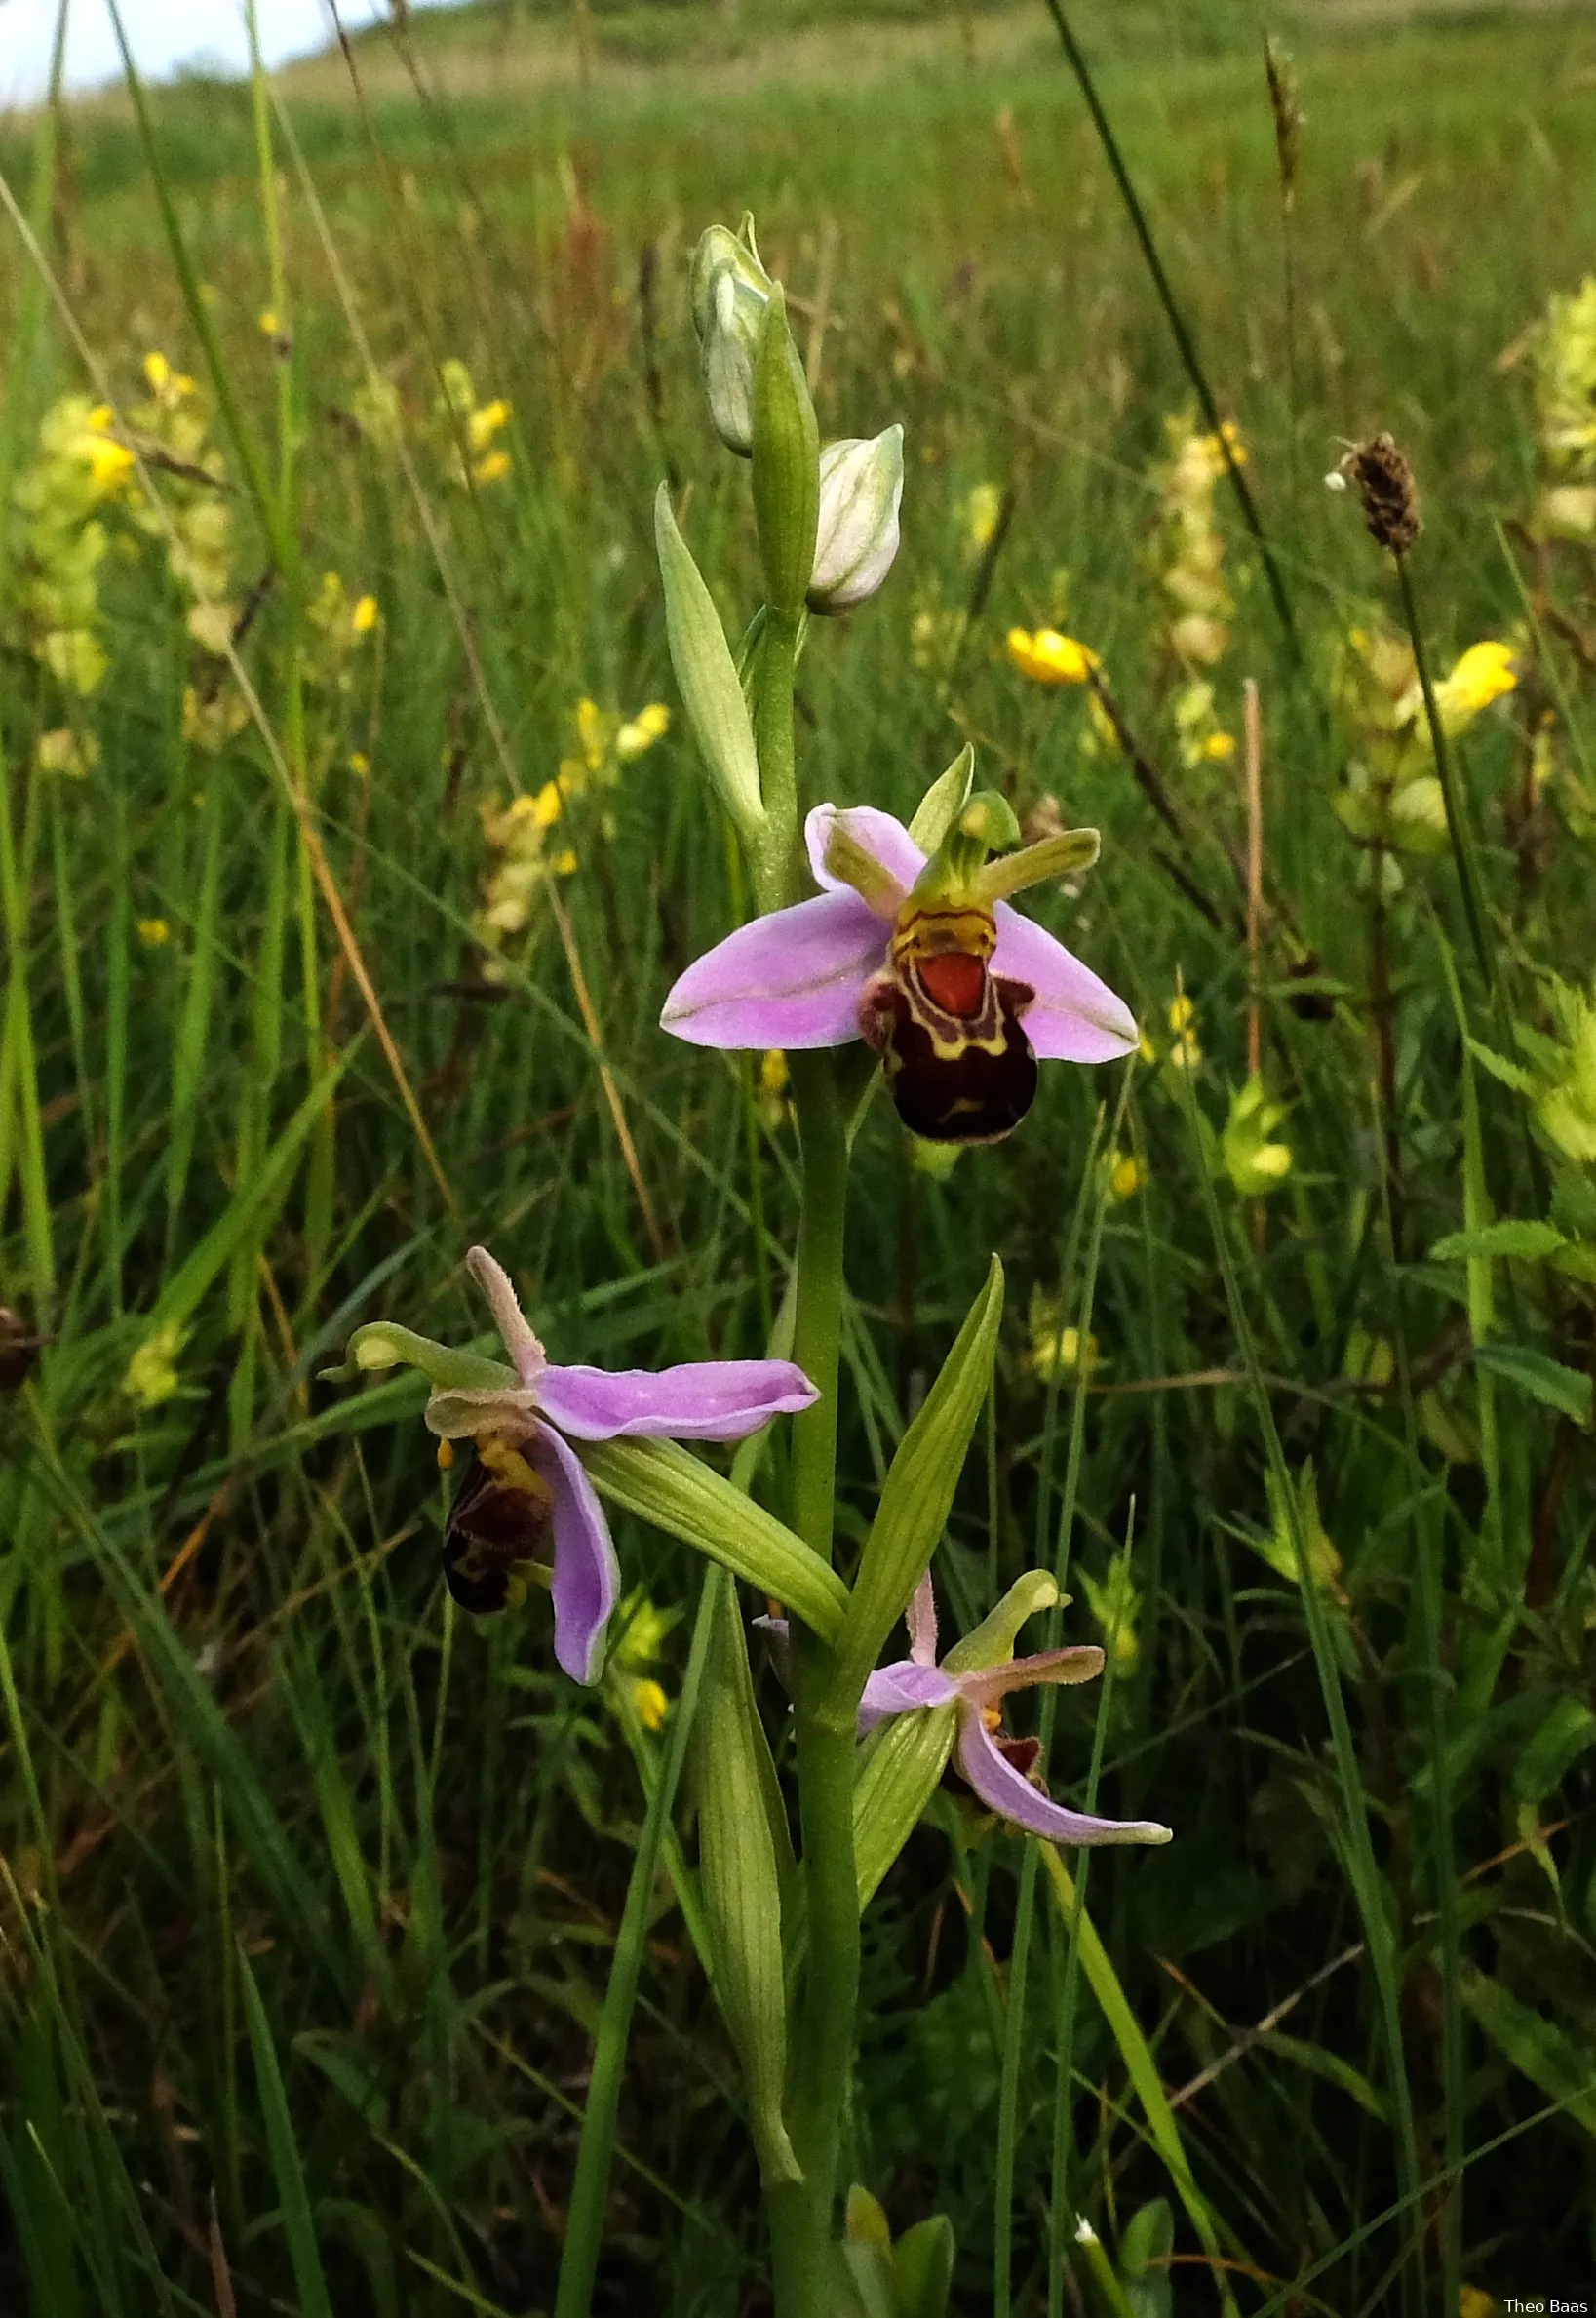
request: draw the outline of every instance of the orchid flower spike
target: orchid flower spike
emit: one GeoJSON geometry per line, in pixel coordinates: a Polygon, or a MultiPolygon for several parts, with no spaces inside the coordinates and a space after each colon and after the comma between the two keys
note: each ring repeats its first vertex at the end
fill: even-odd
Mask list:
{"type": "Polygon", "coordinates": [[[689,1043],[729,1048],[815,1048],[865,1039],[879,1055],[899,1116],[914,1134],[943,1144],[993,1143],[1010,1134],[1034,1100],[1038,1058],[1096,1063],[1125,1055],[1138,1044],[1137,1024],[1124,1002],[1052,936],[1006,905],[1005,896],[1091,865],[1099,848],[1095,831],[1070,831],[1014,851],[1020,833],[1010,806],[996,794],[968,795],[974,755],[968,749],[931,790],[910,829],[877,808],[819,805],[808,816],[804,835],[819,896],[752,921],[692,964],[668,994],[661,1026],[689,1043]]]}
{"type": "Polygon", "coordinates": [[[1070,1845],[1161,1844],[1171,1839],[1171,1829],[1158,1823],[1114,1821],[1078,1814],[1054,1803],[1034,1780],[1041,1745],[1036,1739],[1007,1739],[1001,1732],[1001,1703],[1011,1692],[1043,1684],[1073,1684],[1094,1679],[1103,1670],[1104,1653],[1095,1646],[1067,1647],[1018,1659],[1011,1655],[1019,1627],[1033,1613],[1058,1603],[1058,1587],[1046,1572],[1031,1572],[1017,1582],[993,1612],[939,1665],[936,1658],[937,1619],[930,1572],[923,1576],[908,1610],[910,1657],[878,1669],[867,1681],[858,1714],[861,1735],[892,1715],[954,1707],[958,1720],[954,1750],[960,1775],[988,1809],[1035,1835],[1070,1845]]]}
{"type": "Polygon", "coordinates": [[[424,1421],[441,1441],[472,1440],[479,1460],[455,1494],[445,1534],[445,1582],[460,1606],[483,1615],[520,1604],[530,1577],[552,1587],[557,1661],[579,1683],[595,1683],[602,1664],[605,1628],[619,1590],[619,1568],[603,1510],[572,1442],[628,1436],[722,1441],[740,1440],[778,1414],[801,1412],[818,1396],[800,1368],[786,1360],[738,1360],[682,1364],[656,1372],[553,1365],[521,1310],[508,1276],[487,1249],[474,1246],[466,1265],[486,1297],[511,1365],[445,1347],[391,1322],[373,1322],[355,1331],[347,1350],[350,1368],[368,1373],[406,1364],[423,1371],[432,1387],[424,1421]]]}

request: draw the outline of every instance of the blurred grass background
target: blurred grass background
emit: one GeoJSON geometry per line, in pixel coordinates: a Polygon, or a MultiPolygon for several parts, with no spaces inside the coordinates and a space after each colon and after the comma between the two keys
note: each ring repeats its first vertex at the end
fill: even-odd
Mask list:
{"type": "MultiPolygon", "coordinates": [[[[1389,426],[1419,472],[1427,526],[1415,573],[1438,666],[1480,637],[1508,636],[1543,669],[1465,744],[1512,1008],[1543,1024],[1546,968],[1583,979],[1593,929],[1576,767],[1591,736],[1591,562],[1558,565],[1533,632],[1499,526],[1526,520],[1538,486],[1529,333],[1596,250],[1596,28],[1580,14],[1302,10],[1290,300],[1273,126],[1252,5],[1084,10],[1079,26],[1223,409],[1237,423],[1307,651],[1293,668],[1246,536],[1218,502],[1235,609],[1214,699],[1240,731],[1240,682],[1261,687],[1268,892],[1263,1040],[1291,1182],[1257,1220],[1221,1185],[1239,1284],[1292,1470],[1340,1556],[1329,1618],[1401,1984],[1401,2069],[1384,2044],[1344,1851],[1347,1798],[1279,1530],[1183,1089],[1218,1129],[1247,1072],[1247,962],[1230,861],[1246,837],[1239,761],[1182,767],[1154,544],[1166,423],[1195,411],[1071,78],[1044,15],[599,6],[423,14],[289,71],[272,90],[192,81],[151,93],[147,138],[125,93],[11,121],[0,169],[36,231],[50,289],[9,226],[1,313],[7,1011],[0,1050],[1,2293],[32,2312],[546,2310],[598,2004],[688,1597],[689,1558],[621,1529],[628,1580],[646,1594],[598,1693],[554,1673],[542,1611],[482,1626],[450,1615],[438,1579],[443,1493],[408,1385],[330,1393],[313,1381],[358,1317],[478,1331],[458,1259],[470,1238],[510,1264],[555,1357],[624,1364],[758,1351],[792,1245],[796,1149],[774,1076],[671,1044],[654,1028],[671,978],[744,904],[681,721],[621,764],[612,722],[671,702],[648,509],[662,474],[733,625],[755,601],[743,478],[703,422],[684,263],[702,225],[750,209],[793,293],[825,435],[908,427],[905,549],[877,604],[816,628],[802,669],[804,780],[811,796],[905,810],[968,735],[1020,809],[1101,826],[1104,859],[1051,920],[1148,1024],[1122,1139],[1142,1185],[1102,1210],[1069,1630],[1115,1646],[1105,1804],[1169,1820],[1177,1840],[1094,1865],[1090,1905],[1172,2097],[1179,2169],[1132,2090],[1135,2060],[1096,1993],[1068,1980],[1057,1910],[1011,1980],[1021,1850],[951,1797],[913,1840],[869,1922],[853,2167],[899,2225],[951,2210],[961,2241],[955,2307],[990,2307],[994,2260],[1011,2266],[1015,2309],[1109,2308],[1083,2259],[1049,2287],[1043,2252],[1061,2043],[1074,2070],[1071,2177],[1140,2318],[1220,2307],[1194,2200],[1245,2310],[1431,2308],[1594,2269],[1595,1858],[1586,1291],[1502,1267],[1500,1332],[1577,1383],[1501,1381],[1468,1359],[1461,1269],[1426,1259],[1464,1219],[1464,1177],[1482,1167],[1503,1214],[1539,1214],[1545,1174],[1520,1110],[1467,1060],[1443,972],[1465,950],[1447,856],[1414,864],[1392,909],[1401,1211],[1388,1234],[1371,1093],[1370,901],[1333,805],[1353,748],[1335,655],[1350,628],[1395,618],[1388,575],[1346,502],[1323,491],[1345,441],[1389,426]],[[105,674],[86,690],[28,642],[22,515],[41,420],[69,394],[115,405],[189,560],[128,486],[92,577],[105,674]],[[1103,655],[1116,699],[1180,799],[1187,849],[1169,841],[1078,691],[1030,688],[1007,661],[1010,625],[1068,627],[1103,655]],[[484,828],[581,767],[525,883],[526,923],[484,926],[506,864],[484,828]],[[1543,715],[1567,767],[1530,837],[1513,815],[1543,715]],[[1411,2150],[1432,2184],[1451,2151],[1471,2153],[1460,2195],[1390,2217],[1411,2150]],[[1101,1609],[1135,1499],[1134,1603],[1101,1609]],[[1189,993],[1200,1056],[1167,1063],[1178,992],[1189,993]],[[261,706],[252,724],[206,606],[238,646],[261,706]],[[994,2214],[999,2118],[1017,2152],[994,2214]]],[[[1011,1278],[1002,1386],[937,1578],[953,1624],[1032,1560],[1050,1560],[1078,1363],[1090,1220],[1102,1205],[1101,1074],[1046,1073],[1033,1118],[1009,1147],[915,1172],[878,1104],[860,1142],[851,1229],[843,1508],[861,1538],[884,1458],[983,1276],[1000,1252],[1011,1278]]],[[[764,2306],[755,2181],[731,2064],[670,1884],[662,1880],[623,2118],[601,2307],[716,2315],[764,2306]]],[[[1091,1705],[1069,1695],[1054,1744],[1054,1790],[1085,1775],[1091,1705]]]]}

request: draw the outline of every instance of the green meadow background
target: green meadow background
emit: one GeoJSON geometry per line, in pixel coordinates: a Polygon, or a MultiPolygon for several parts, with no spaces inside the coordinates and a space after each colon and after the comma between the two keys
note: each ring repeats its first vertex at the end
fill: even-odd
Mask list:
{"type": "MultiPolygon", "coordinates": [[[[124,91],[0,129],[0,2303],[41,2317],[292,2310],[529,2317],[550,2308],[595,2028],[691,1598],[692,1557],[617,1522],[629,1588],[620,1664],[595,1693],[555,1669],[545,1605],[489,1623],[455,1614],[441,1584],[443,1487],[411,1385],[317,1381],[358,1320],[386,1316],[462,1341],[484,1328],[460,1257],[484,1238],[512,1269],[554,1357],[621,1366],[760,1351],[796,1218],[796,1141],[760,1066],[672,1044],[657,1012],[674,975],[746,910],[726,837],[679,714],[667,736],[618,765],[601,746],[524,926],[487,945],[486,823],[582,756],[577,704],[674,707],[650,502],[666,477],[731,627],[757,600],[745,470],[720,452],[700,409],[685,263],[701,229],[748,210],[791,293],[825,436],[907,426],[904,546],[884,593],[850,619],[814,624],[800,674],[800,777],[810,798],[908,810],[968,736],[984,776],[1105,833],[1102,863],[1046,920],[1133,1002],[1153,1058],[1133,1070],[1046,1072],[1032,1116],[945,1176],[915,1166],[887,1105],[864,1127],[849,1219],[843,1560],[868,1527],[876,1483],[987,1269],[1010,1280],[999,1376],[936,1576],[947,1623],[1068,1541],[1070,1639],[1109,1638],[1107,1694],[1066,1693],[1051,1786],[1077,1800],[1098,1748],[1103,1808],[1177,1830],[1091,1864],[1082,1937],[1021,1842],[949,1789],[867,1917],[850,2167],[896,2227],[943,2208],[958,2233],[954,2309],[1485,2314],[1510,2296],[1596,2280],[1596,1844],[1592,1840],[1591,1289],[1541,1244],[1435,1259],[1434,1243],[1491,1214],[1533,1222],[1562,1162],[1491,1059],[1554,1027],[1546,975],[1588,985],[1596,912],[1578,768],[1596,751],[1596,565],[1527,536],[1542,455],[1532,329],[1596,264],[1596,27],[1588,14],[1304,6],[1267,19],[1247,0],[1081,10],[1078,30],[1221,410],[1238,428],[1302,645],[1294,658],[1247,532],[1221,490],[1234,614],[1216,713],[1241,732],[1241,682],[1259,685],[1268,898],[1259,1021],[1291,1177],[1243,1200],[1215,1155],[1248,1072],[1241,758],[1186,769],[1161,643],[1152,469],[1197,404],[1055,29],[1035,11],[798,4],[422,14],[265,82],[124,91]],[[1457,748],[1486,887],[1486,967],[1473,955],[1452,853],[1408,861],[1387,913],[1333,805],[1357,741],[1334,676],[1348,630],[1401,625],[1389,563],[1322,483],[1348,442],[1389,428],[1419,473],[1426,530],[1412,558],[1436,672],[1488,637],[1526,673],[1457,748]],[[188,626],[194,592],[136,488],[99,509],[109,538],[96,580],[106,672],[71,694],[27,646],[14,496],[58,397],[149,401],[146,354],[192,379],[201,453],[142,427],[169,507],[225,506],[220,599],[258,703],[219,746],[195,722],[239,696],[188,626]],[[1082,694],[1028,685],[1004,633],[1051,622],[1101,653],[1117,701],[1179,807],[1178,840],[1082,694]],[[1261,32],[1293,55],[1304,121],[1285,216],[1261,32]],[[1055,2179],[1103,2243],[1047,2257],[1055,2179]],[[463,363],[482,441],[437,411],[446,361],[463,363]],[[1299,1493],[1313,1582],[1294,1572],[1282,1491],[1299,1493]],[[1171,1068],[1169,1007],[1184,991],[1199,1052],[1171,1068]],[[74,735],[77,772],[41,765],[41,735],[74,735]],[[1135,1155],[1142,1184],[1106,1192],[1105,1154],[1135,1155]]],[[[661,1875],[629,2058],[598,2309],[751,2318],[769,2307],[736,2068],[690,1929],[690,1812],[661,1875]]]]}

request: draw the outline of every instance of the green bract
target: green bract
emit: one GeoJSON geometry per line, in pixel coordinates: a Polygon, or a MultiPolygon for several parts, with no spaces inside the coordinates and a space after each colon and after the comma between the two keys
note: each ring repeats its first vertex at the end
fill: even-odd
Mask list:
{"type": "Polygon", "coordinates": [[[820,492],[818,429],[801,363],[787,325],[783,291],[774,286],[760,327],[754,375],[753,495],[768,603],[773,612],[795,617],[804,609],[815,563],[820,492]]]}
{"type": "Polygon", "coordinates": [[[655,502],[655,536],[664,591],[669,648],[682,701],[710,779],[747,846],[756,847],[764,830],[765,818],[753,727],[733,657],[712,597],[676,524],[667,488],[661,484],[655,502]]]}
{"type": "Polygon", "coordinates": [[[752,2126],[765,2183],[802,2179],[782,2113],[787,2039],[782,1945],[781,1876],[770,1806],[775,1785],[765,1736],[758,1715],[734,1589],[725,1580],[719,1582],[695,1737],[699,1757],[700,1882],[712,1946],[714,1990],[746,2073],[752,2126]]]}
{"type": "Polygon", "coordinates": [[[827,1706],[836,1713],[851,1715],[882,1646],[928,1566],[944,1528],[979,1411],[990,1384],[1003,1299],[1003,1268],[993,1256],[985,1287],[970,1311],[936,1382],[902,1441],[886,1478],[837,1643],[827,1706]]]}
{"type": "Polygon", "coordinates": [[[603,1495],[722,1565],[763,1593],[779,1598],[811,1630],[830,1641],[839,1633],[849,1595],[840,1579],[788,1528],[683,1448],[665,1439],[613,1439],[576,1444],[588,1474],[603,1495]]]}

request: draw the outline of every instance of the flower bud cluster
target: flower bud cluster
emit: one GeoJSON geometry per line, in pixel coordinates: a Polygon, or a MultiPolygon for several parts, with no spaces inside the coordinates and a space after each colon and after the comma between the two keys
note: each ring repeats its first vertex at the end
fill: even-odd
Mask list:
{"type": "Polygon", "coordinates": [[[99,569],[110,541],[97,511],[121,495],[134,466],[132,452],[112,433],[112,413],[80,394],[57,400],[40,425],[36,453],[13,486],[13,505],[20,521],[16,594],[23,645],[33,658],[52,671],[66,691],[84,698],[97,688],[108,664],[101,638],[99,569]]]}
{"type": "MultiPolygon", "coordinates": [[[[1418,856],[1438,852],[1449,843],[1444,796],[1434,764],[1427,720],[1411,644],[1405,636],[1374,623],[1348,629],[1333,673],[1333,694],[1353,728],[1353,752],[1334,805],[1345,829],[1363,845],[1418,856]]],[[[1434,688],[1443,730],[1450,739],[1467,730],[1494,703],[1515,689],[1519,675],[1513,648],[1499,640],[1483,640],[1469,647],[1434,688]]],[[[1384,873],[1387,893],[1401,890],[1398,863],[1387,860],[1384,873]]]]}
{"type": "Polygon", "coordinates": [[[1587,541],[1596,540],[1596,276],[1587,276],[1577,293],[1551,296],[1536,352],[1536,402],[1538,434],[1550,478],[1539,497],[1536,526],[1544,535],[1587,541]]]}
{"type": "MultiPolygon", "coordinates": [[[[833,614],[852,609],[878,591],[898,552],[904,470],[903,428],[895,424],[872,439],[843,439],[820,450],[818,518],[806,596],[809,610],[833,614]]],[[[724,447],[738,456],[753,458],[756,440],[756,378],[767,313],[779,290],[759,255],[752,218],[745,216],[739,232],[713,225],[702,235],[691,265],[690,300],[700,350],[701,376],[711,422],[724,447]]]]}

